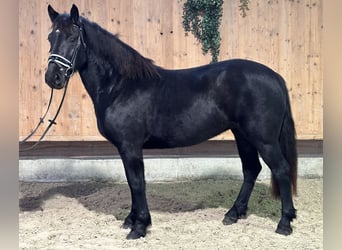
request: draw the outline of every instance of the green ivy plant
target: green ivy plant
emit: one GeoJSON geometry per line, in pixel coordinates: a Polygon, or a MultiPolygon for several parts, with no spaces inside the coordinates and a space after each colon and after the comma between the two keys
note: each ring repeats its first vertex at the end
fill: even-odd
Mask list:
{"type": "Polygon", "coordinates": [[[202,50],[203,54],[207,54],[210,51],[212,58],[212,62],[217,62],[219,53],[221,39],[220,35],[219,28],[221,21],[223,0],[188,0],[184,3],[183,10],[183,26],[186,32],[190,32],[201,42],[202,46],[202,50]]]}
{"type": "Polygon", "coordinates": [[[245,13],[249,10],[248,3],[249,5],[249,0],[240,0],[240,4],[239,8],[241,12],[241,16],[244,17],[246,17],[247,14],[245,13]]]}
{"type": "MultiPolygon", "coordinates": [[[[183,7],[183,20],[182,24],[186,32],[190,32],[201,42],[202,46],[202,51],[204,55],[210,51],[212,58],[212,63],[218,61],[218,56],[220,51],[220,47],[221,39],[219,29],[222,17],[222,10],[223,0],[186,0],[183,7]]],[[[248,6],[249,0],[240,0],[241,5],[239,6],[242,16],[245,17],[248,6]]]]}

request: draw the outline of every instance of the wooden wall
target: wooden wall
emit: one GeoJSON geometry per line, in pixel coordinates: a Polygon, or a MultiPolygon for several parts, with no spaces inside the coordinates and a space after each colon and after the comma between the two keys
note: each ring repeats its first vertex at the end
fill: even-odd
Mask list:
{"type": "MultiPolygon", "coordinates": [[[[190,67],[210,63],[210,55],[202,56],[200,45],[191,34],[185,35],[182,25],[182,7],[185,0],[71,0],[53,0],[49,1],[27,0],[19,0],[19,7],[19,134],[20,140],[32,130],[47,107],[50,91],[44,80],[44,74],[47,64],[49,45],[47,39],[51,24],[47,12],[49,2],[59,12],[69,11],[73,2],[77,5],[82,15],[97,23],[113,33],[119,33],[122,40],[132,46],[143,55],[152,59],[160,66],[172,69],[190,67]]],[[[282,75],[287,80],[297,131],[297,139],[323,139],[323,92],[322,59],[322,0],[283,0],[251,1],[247,17],[242,18],[239,9],[240,0],[225,0],[221,28],[222,43],[219,60],[234,58],[246,58],[258,61],[269,66],[282,75]]],[[[85,140],[104,140],[97,132],[96,122],[92,104],[77,74],[71,79],[65,102],[57,121],[57,126],[46,136],[46,140],[68,141],[85,140]]],[[[63,92],[58,91],[49,117],[53,116],[63,92]]],[[[226,132],[215,139],[233,139],[232,134],[226,132]]],[[[34,140],[43,132],[41,128],[34,140]]]]}

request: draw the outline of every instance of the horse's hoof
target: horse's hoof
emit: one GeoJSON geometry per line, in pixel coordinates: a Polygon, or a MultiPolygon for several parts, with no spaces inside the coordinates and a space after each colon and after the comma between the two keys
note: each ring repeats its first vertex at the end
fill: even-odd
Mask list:
{"type": "Polygon", "coordinates": [[[290,227],[285,227],[278,225],[277,230],[276,228],[276,233],[286,236],[290,235],[292,232],[292,228],[290,227]]]}
{"type": "Polygon", "coordinates": [[[232,217],[225,216],[222,222],[224,225],[230,225],[236,223],[238,219],[236,218],[230,218],[232,217]]]}
{"type": "Polygon", "coordinates": [[[126,239],[131,240],[140,239],[138,238],[144,237],[144,235],[140,233],[133,230],[127,235],[126,239]]]}

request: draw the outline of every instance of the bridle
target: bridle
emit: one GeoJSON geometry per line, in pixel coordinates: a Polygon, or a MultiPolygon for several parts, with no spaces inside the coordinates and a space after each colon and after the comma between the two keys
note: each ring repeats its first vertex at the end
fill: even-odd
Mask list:
{"type": "MultiPolygon", "coordinates": [[[[36,147],[43,139],[49,130],[52,126],[57,124],[55,121],[60,111],[65,98],[69,80],[75,71],[75,63],[78,52],[81,46],[86,47],[84,40],[83,33],[83,29],[81,26],[73,24],[78,28],[79,34],[72,56],[70,60],[58,54],[50,53],[48,60],[48,64],[53,63],[57,64],[60,70],[64,70],[65,81],[64,92],[56,113],[54,117],[48,120],[49,124],[37,142],[36,142],[31,146],[27,148],[18,151],[25,151],[30,150],[36,147]]],[[[47,109],[43,116],[41,118],[34,130],[26,137],[21,141],[19,141],[19,144],[24,144],[27,140],[33,136],[38,129],[41,124],[44,123],[44,120],[48,112],[52,102],[53,94],[53,88],[51,88],[51,92],[49,101],[47,109]]]]}
{"type": "Polygon", "coordinates": [[[83,33],[83,29],[81,26],[73,24],[74,26],[78,28],[79,34],[72,56],[70,60],[58,54],[53,54],[55,53],[50,54],[48,60],[48,64],[53,63],[57,64],[59,68],[65,70],[64,74],[67,80],[66,84],[67,84],[69,79],[73,74],[75,70],[75,61],[78,54],[79,48],[83,45],[84,48],[86,48],[86,45],[84,41],[83,33]]]}

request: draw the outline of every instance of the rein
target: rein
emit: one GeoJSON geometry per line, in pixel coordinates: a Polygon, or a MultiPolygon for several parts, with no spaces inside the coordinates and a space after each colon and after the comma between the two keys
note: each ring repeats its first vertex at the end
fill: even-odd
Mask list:
{"type": "MultiPolygon", "coordinates": [[[[57,124],[55,121],[58,115],[59,114],[65,98],[69,79],[68,78],[65,86],[63,95],[61,101],[59,105],[56,113],[54,117],[53,118],[48,120],[49,122],[49,124],[47,128],[46,128],[41,136],[38,141],[37,141],[31,146],[24,149],[18,150],[21,152],[31,150],[37,146],[43,139],[49,130],[52,126],[57,124]]],[[[44,120],[48,112],[52,102],[53,94],[53,88],[51,88],[51,93],[49,103],[47,109],[45,113],[40,119],[40,120],[34,130],[25,138],[21,141],[19,141],[19,143],[20,145],[26,143],[28,139],[32,137],[36,132],[42,123],[44,123],[44,120]]]]}
{"type": "MultiPolygon", "coordinates": [[[[69,60],[62,56],[57,54],[50,54],[48,59],[48,63],[54,63],[58,65],[60,69],[65,68],[65,73],[66,81],[62,98],[55,115],[53,118],[48,120],[49,124],[41,136],[38,141],[37,141],[31,146],[27,148],[18,151],[21,151],[19,152],[31,150],[37,146],[43,139],[49,130],[52,126],[57,124],[55,121],[58,115],[59,114],[65,98],[69,80],[75,71],[75,63],[78,52],[82,44],[86,49],[86,45],[84,41],[82,27],[78,26],[79,30],[79,35],[78,40],[75,46],[71,60],[69,60]]],[[[48,112],[52,102],[53,94],[53,88],[51,88],[50,98],[46,112],[44,114],[40,119],[37,125],[33,131],[25,138],[21,141],[19,141],[19,145],[26,143],[28,139],[32,137],[36,132],[42,123],[44,123],[44,120],[48,112]]]]}

